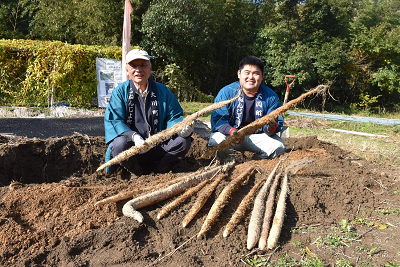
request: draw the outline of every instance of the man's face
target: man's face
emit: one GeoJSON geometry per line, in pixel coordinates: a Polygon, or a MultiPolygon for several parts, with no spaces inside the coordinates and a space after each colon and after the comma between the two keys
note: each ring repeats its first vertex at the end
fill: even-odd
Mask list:
{"type": "Polygon", "coordinates": [[[126,70],[130,79],[132,79],[133,82],[138,85],[146,84],[148,79],[149,79],[151,72],[151,65],[149,61],[147,60],[141,59],[137,59],[128,63],[126,67],[126,70]]]}
{"type": "Polygon", "coordinates": [[[258,92],[258,90],[263,78],[263,74],[261,70],[258,66],[254,65],[244,65],[243,69],[238,71],[238,77],[241,85],[246,95],[253,96],[258,92]]]}

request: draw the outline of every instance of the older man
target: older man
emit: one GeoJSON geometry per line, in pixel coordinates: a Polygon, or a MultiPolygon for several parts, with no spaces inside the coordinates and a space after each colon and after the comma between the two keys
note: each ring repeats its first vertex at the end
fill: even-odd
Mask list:
{"type": "MultiPolygon", "coordinates": [[[[126,57],[126,70],[130,79],[127,81],[118,85],[113,91],[108,105],[105,112],[104,122],[105,128],[105,136],[106,142],[109,146],[106,155],[106,162],[128,148],[144,143],[144,140],[150,136],[170,127],[183,120],[183,111],[175,96],[165,85],[153,81],[150,77],[152,68],[150,58],[147,52],[139,49],[134,49],[129,52],[126,57]]],[[[149,151],[143,154],[136,155],[127,160],[119,163],[132,173],[138,175],[139,166],[150,163],[154,163],[153,172],[166,172],[183,159],[190,148],[191,142],[191,135],[193,130],[190,126],[186,126],[179,134],[175,135],[149,151]]],[[[112,171],[109,167],[106,171],[112,171]]]]}
{"type": "MultiPolygon", "coordinates": [[[[239,64],[238,77],[239,81],[230,84],[221,89],[214,102],[218,102],[233,98],[242,87],[243,91],[241,95],[233,104],[212,112],[211,121],[212,133],[209,140],[209,146],[215,146],[225,140],[229,136],[237,133],[238,129],[243,127],[271,112],[281,106],[279,98],[275,92],[262,83],[264,75],[264,64],[262,60],[253,56],[249,56],[242,59],[239,64]]],[[[240,151],[250,151],[255,153],[256,157],[261,159],[268,158],[273,158],[285,152],[286,147],[282,139],[275,134],[283,129],[283,117],[279,116],[274,122],[264,126],[253,133],[237,141],[232,146],[233,149],[240,151]]]]}

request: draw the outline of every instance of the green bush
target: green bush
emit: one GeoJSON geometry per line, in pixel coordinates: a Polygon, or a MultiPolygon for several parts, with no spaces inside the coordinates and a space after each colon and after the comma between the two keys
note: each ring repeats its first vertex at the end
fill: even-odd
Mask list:
{"type": "Polygon", "coordinates": [[[90,106],[93,99],[97,91],[96,64],[95,59],[100,57],[120,60],[122,55],[121,48],[117,47],[74,45],[57,41],[10,40],[0,39],[0,104],[5,105],[28,106],[48,106],[50,93],[53,92],[55,103],[64,102],[79,106],[90,106]]]}

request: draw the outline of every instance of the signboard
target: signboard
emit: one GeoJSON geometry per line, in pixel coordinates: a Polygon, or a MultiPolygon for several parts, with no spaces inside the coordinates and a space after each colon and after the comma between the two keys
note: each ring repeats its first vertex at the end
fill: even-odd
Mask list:
{"type": "Polygon", "coordinates": [[[96,58],[96,68],[98,84],[97,88],[98,102],[98,107],[107,107],[112,92],[114,88],[118,86],[118,84],[122,83],[122,77],[121,62],[113,59],[100,58],[96,58]]]}

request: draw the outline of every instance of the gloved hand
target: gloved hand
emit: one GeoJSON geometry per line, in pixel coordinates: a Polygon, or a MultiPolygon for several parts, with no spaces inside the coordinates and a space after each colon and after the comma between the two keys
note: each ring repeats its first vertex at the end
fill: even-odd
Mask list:
{"type": "Polygon", "coordinates": [[[139,145],[144,143],[145,141],[141,136],[140,134],[136,133],[132,135],[132,140],[135,144],[135,146],[139,145]]]}
{"type": "Polygon", "coordinates": [[[186,125],[180,132],[180,136],[184,138],[185,138],[189,137],[192,133],[193,132],[193,128],[189,125],[186,125]]]}
{"type": "MultiPolygon", "coordinates": [[[[230,133],[230,136],[237,134],[238,130],[236,128],[232,128],[229,133],[230,133]]],[[[238,145],[243,143],[244,141],[244,137],[240,138],[241,139],[236,140],[234,144],[238,145]]]]}
{"type": "Polygon", "coordinates": [[[267,132],[265,133],[270,134],[274,134],[276,132],[278,125],[278,123],[275,119],[273,120],[269,123],[267,125],[266,130],[267,132]]]}

